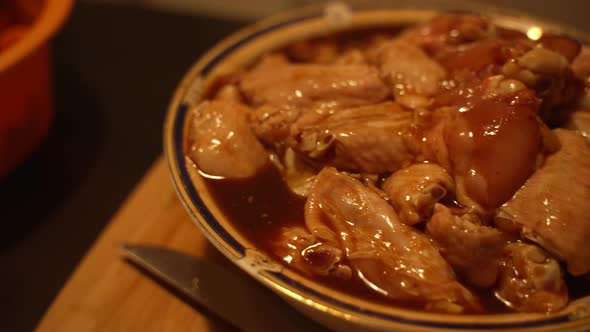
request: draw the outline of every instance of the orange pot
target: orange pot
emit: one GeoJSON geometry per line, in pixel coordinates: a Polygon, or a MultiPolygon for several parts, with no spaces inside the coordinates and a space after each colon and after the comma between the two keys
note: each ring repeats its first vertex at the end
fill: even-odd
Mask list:
{"type": "Polygon", "coordinates": [[[72,6],[72,0],[20,0],[23,6],[35,6],[43,8],[29,28],[12,46],[0,51],[0,178],[9,173],[31,154],[39,144],[46,136],[53,119],[53,89],[51,75],[50,44],[53,37],[62,25],[69,14],[72,6]]]}

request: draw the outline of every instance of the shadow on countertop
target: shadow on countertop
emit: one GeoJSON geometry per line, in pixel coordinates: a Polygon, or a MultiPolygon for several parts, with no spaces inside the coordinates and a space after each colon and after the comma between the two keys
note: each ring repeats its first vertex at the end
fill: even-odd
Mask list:
{"type": "Polygon", "coordinates": [[[239,28],[244,23],[224,21],[205,17],[193,17],[167,14],[125,6],[82,2],[77,4],[70,21],[55,42],[53,51],[56,94],[56,119],[48,139],[31,159],[0,184],[0,219],[4,224],[0,236],[0,298],[0,331],[32,331],[78,262],[126,196],[151,164],[161,154],[161,130],[168,101],[176,85],[190,65],[205,51],[220,39],[239,28]]]}

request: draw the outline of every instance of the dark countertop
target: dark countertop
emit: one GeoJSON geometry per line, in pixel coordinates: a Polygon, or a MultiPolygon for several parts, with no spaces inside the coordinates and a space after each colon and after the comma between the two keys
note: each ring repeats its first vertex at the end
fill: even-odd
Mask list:
{"type": "MultiPolygon", "coordinates": [[[[54,44],[54,66],[57,103],[56,121],[48,139],[38,152],[16,172],[0,184],[0,220],[4,224],[0,236],[0,299],[0,331],[29,331],[33,329],[73,269],[126,196],[161,152],[161,128],[167,104],[176,84],[194,60],[218,40],[244,24],[210,18],[167,14],[125,6],[80,2],[77,6],[69,23],[54,44]]],[[[590,22],[586,18],[588,3],[570,0],[557,2],[522,1],[511,4],[531,13],[568,21],[572,25],[590,31],[590,22]]],[[[509,0],[494,0],[498,4],[511,5],[509,0]]]]}

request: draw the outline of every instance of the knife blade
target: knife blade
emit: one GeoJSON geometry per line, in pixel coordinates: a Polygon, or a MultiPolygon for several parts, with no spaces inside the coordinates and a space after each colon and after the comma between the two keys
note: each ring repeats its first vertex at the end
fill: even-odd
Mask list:
{"type": "Polygon", "coordinates": [[[185,254],[180,252],[160,247],[146,245],[122,244],[124,257],[131,262],[147,271],[151,276],[187,296],[231,324],[246,332],[276,331],[287,332],[298,332],[303,331],[318,332],[327,330],[299,313],[270,290],[261,285],[243,273],[238,273],[210,260],[185,254]]]}

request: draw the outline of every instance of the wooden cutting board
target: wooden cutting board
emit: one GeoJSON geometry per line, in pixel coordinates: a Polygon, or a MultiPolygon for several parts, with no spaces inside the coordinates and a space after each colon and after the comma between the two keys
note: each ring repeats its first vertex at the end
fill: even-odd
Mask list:
{"type": "Polygon", "coordinates": [[[170,293],[158,284],[121,259],[120,245],[126,242],[159,245],[196,255],[207,256],[224,264],[230,264],[204,237],[185,212],[171,185],[164,160],[160,158],[152,167],[110,222],[60,292],[36,329],[42,332],[57,331],[61,332],[124,331],[235,331],[236,329],[207,313],[205,309],[196,307],[184,302],[170,293]]]}

